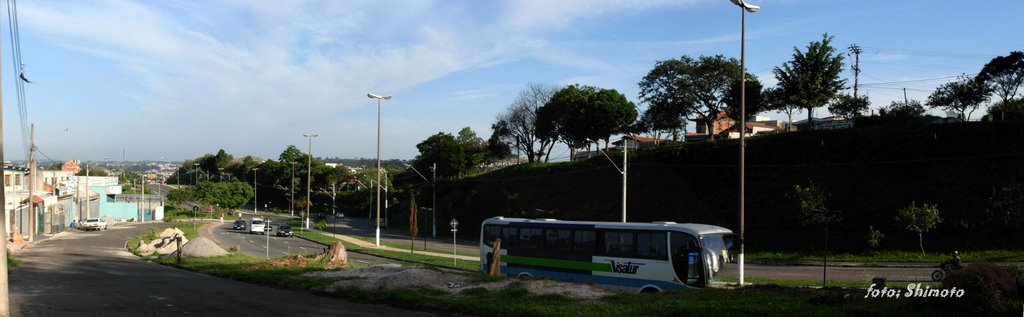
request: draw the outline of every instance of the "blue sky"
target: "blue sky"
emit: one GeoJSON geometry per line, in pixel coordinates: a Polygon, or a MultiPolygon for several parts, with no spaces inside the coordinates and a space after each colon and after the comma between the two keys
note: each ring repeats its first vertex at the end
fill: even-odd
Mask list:
{"type": "MultiPolygon", "coordinates": [[[[682,56],[721,55],[740,57],[740,9],[726,0],[321,1],[96,1],[18,2],[21,55],[30,84],[25,87],[29,122],[36,124],[36,146],[51,159],[101,160],[105,155],[119,160],[124,148],[127,160],[183,160],[224,149],[232,154],[275,158],[287,145],[308,146],[303,133],[316,132],[312,148],[315,156],[374,157],[376,148],[376,102],[366,97],[367,92],[395,96],[383,105],[381,157],[409,159],[418,154],[415,145],[436,132],[455,133],[467,125],[484,138],[490,136],[490,125],[529,82],[560,85],[577,83],[615,89],[636,102],[639,81],[658,61],[682,56]]],[[[898,83],[862,87],[876,109],[904,96],[923,101],[935,87],[960,74],[974,74],[991,58],[1024,48],[1023,0],[964,1],[752,0],[763,9],[747,16],[747,68],[769,86],[776,84],[770,70],[789,60],[795,47],[802,48],[829,32],[837,48],[861,45],[861,84],[898,83]]],[[[14,83],[17,73],[11,61],[9,24],[5,15],[3,26],[3,95],[5,160],[19,160],[25,157],[14,83]]],[[[844,76],[852,82],[849,58],[844,76]]],[[[567,156],[557,148],[552,157],[567,156]]]]}

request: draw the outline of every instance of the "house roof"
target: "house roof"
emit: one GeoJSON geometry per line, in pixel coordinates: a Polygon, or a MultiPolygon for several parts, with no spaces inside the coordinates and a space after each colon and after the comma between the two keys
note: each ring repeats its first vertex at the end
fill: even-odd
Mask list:
{"type": "MultiPolygon", "coordinates": [[[[38,204],[43,202],[44,200],[38,196],[36,195],[32,195],[32,200],[33,204],[38,204]]],[[[21,200],[20,204],[24,204],[28,202],[28,198],[21,200]]]]}

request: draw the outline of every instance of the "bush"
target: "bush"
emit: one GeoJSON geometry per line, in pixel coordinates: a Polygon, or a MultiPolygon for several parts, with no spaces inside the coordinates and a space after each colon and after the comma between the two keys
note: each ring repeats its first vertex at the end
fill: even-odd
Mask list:
{"type": "Polygon", "coordinates": [[[963,269],[952,273],[943,281],[942,287],[948,289],[955,288],[965,290],[964,303],[961,307],[971,307],[975,313],[983,313],[988,314],[1006,310],[1018,306],[1012,302],[1018,299],[1018,278],[1013,275],[1003,268],[991,262],[981,262],[968,265],[963,269]]]}

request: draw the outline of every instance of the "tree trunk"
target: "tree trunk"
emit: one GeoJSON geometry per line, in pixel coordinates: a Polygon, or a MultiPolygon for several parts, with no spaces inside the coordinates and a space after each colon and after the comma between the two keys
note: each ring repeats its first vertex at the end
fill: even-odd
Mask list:
{"type": "Polygon", "coordinates": [[[808,131],[814,130],[813,119],[813,108],[809,108],[806,108],[808,112],[808,131]]]}
{"type": "Polygon", "coordinates": [[[786,132],[792,132],[792,123],[793,125],[792,116],[792,111],[788,111],[790,112],[787,112],[788,121],[786,129],[786,132]]]}
{"type": "Polygon", "coordinates": [[[919,242],[919,246],[923,256],[924,254],[925,256],[925,252],[923,248],[923,243],[922,232],[918,232],[919,242]]]}
{"type": "Polygon", "coordinates": [[[713,130],[714,122],[709,120],[705,122],[706,132],[709,137],[710,141],[715,139],[715,134],[713,130]]]}

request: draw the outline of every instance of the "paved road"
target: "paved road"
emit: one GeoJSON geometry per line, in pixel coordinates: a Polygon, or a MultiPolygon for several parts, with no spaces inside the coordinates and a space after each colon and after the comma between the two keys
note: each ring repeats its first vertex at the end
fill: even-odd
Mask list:
{"type": "MultiPolygon", "coordinates": [[[[875,277],[884,277],[889,281],[931,282],[930,275],[934,268],[901,268],[879,267],[829,267],[827,271],[827,279],[832,280],[855,281],[869,281],[875,277]]],[[[783,266],[748,264],[744,266],[746,276],[777,279],[792,279],[821,280],[823,271],[822,266],[783,266]]],[[[736,277],[737,273],[736,265],[728,262],[719,273],[724,276],[736,277]]]]}
{"type": "Polygon", "coordinates": [[[123,245],[128,238],[145,230],[151,225],[118,225],[107,231],[66,233],[33,244],[14,254],[23,263],[10,274],[11,316],[232,316],[245,315],[290,316],[428,316],[432,315],[386,307],[358,304],[338,299],[266,287],[185,271],[142,261],[124,250],[123,245]]]}
{"type": "MultiPolygon", "coordinates": [[[[299,254],[318,254],[324,252],[325,245],[294,237],[279,237],[271,233],[270,235],[250,234],[246,231],[240,230],[232,230],[232,222],[218,223],[216,222],[202,228],[201,235],[212,239],[223,248],[227,249],[237,245],[240,251],[251,256],[262,257],[267,256],[267,246],[269,241],[269,257],[278,257],[299,254]]],[[[357,265],[372,265],[390,263],[401,263],[401,262],[375,256],[350,252],[349,261],[357,265]]],[[[251,218],[246,218],[247,222],[251,218]]]]}

